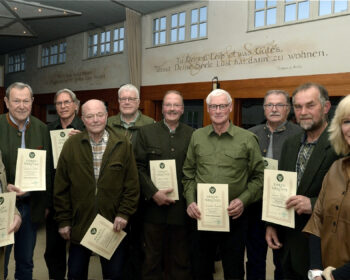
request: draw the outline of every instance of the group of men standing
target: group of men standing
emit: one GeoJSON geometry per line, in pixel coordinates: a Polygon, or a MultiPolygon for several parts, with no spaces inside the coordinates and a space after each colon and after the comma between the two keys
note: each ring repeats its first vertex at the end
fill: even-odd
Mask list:
{"type": "MultiPolygon", "coordinates": [[[[337,158],[328,141],[327,116],[330,106],[327,90],[320,85],[311,83],[300,86],[293,94],[292,99],[297,125],[287,120],[291,107],[288,93],[280,90],[268,91],[264,99],[264,111],[266,122],[247,131],[232,124],[229,117],[233,109],[231,95],[223,89],[216,89],[207,96],[206,105],[212,124],[195,131],[179,120],[184,112],[183,94],[172,89],[164,94],[162,106],[163,119],[157,122],[139,112],[140,97],[138,89],[129,83],[118,90],[119,114],[108,118],[107,108],[102,101],[93,99],[82,104],[82,118],[78,117],[79,101],[74,93],[68,89],[59,90],[53,98],[59,119],[47,126],[30,114],[34,98],[30,85],[15,82],[6,91],[5,102],[9,112],[0,116],[0,149],[6,172],[9,191],[15,191],[17,196],[16,204],[23,223],[15,235],[14,255],[16,263],[15,279],[32,279],[33,257],[38,225],[46,219],[46,245],[45,258],[51,279],[64,279],[66,274],[66,241],[69,240],[68,279],[87,279],[91,251],[79,244],[97,214],[101,215],[112,222],[115,231],[127,230],[128,234],[109,260],[100,257],[104,279],[183,279],[212,280],[214,255],[219,254],[222,260],[225,279],[244,279],[244,253],[246,247],[248,260],[246,267],[248,280],[265,279],[267,246],[274,248],[275,279],[307,279],[308,261],[308,248],[307,239],[301,232],[310,216],[324,177],[330,166],[337,158]],[[290,197],[285,207],[296,210],[296,225],[294,229],[261,222],[261,215],[264,166],[262,156],[279,160],[279,170],[296,171],[298,175],[297,195],[290,197]],[[229,232],[198,231],[196,225],[202,214],[197,204],[197,183],[209,183],[228,184],[229,196],[228,214],[230,218],[229,232]],[[47,151],[46,176],[46,192],[23,192],[14,184],[18,148],[43,149],[47,151]],[[151,179],[150,160],[175,160],[179,200],[174,200],[168,197],[174,189],[158,189],[151,179]],[[52,163],[49,130],[73,128],[62,150],[56,171],[52,163]]],[[[8,247],[6,267],[11,248],[8,247]]]]}

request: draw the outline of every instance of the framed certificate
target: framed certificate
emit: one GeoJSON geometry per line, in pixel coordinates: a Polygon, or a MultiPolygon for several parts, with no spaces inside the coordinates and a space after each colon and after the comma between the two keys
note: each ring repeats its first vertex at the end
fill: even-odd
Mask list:
{"type": "Polygon", "coordinates": [[[73,130],[73,128],[70,128],[68,129],[54,130],[50,131],[51,142],[52,146],[53,160],[55,170],[56,169],[58,160],[63,146],[65,142],[69,137],[69,132],[73,130]]]}
{"type": "Polygon", "coordinates": [[[80,244],[94,252],[99,255],[109,260],[110,259],[121,242],[126,235],[125,231],[115,232],[113,229],[113,223],[112,223],[99,214],[97,215],[86,233],[83,238],[80,244]]]}
{"type": "Polygon", "coordinates": [[[23,192],[30,191],[46,191],[46,150],[39,150],[18,148],[18,153],[16,167],[15,182],[15,186],[19,187],[23,192]]]}
{"type": "Polygon", "coordinates": [[[153,183],[159,190],[164,189],[172,188],[174,190],[166,195],[170,198],[174,200],[179,200],[178,187],[175,158],[170,160],[150,160],[150,171],[151,179],[153,183]]]}
{"type": "Polygon", "coordinates": [[[279,170],[278,169],[278,160],[276,160],[271,158],[263,157],[263,160],[265,169],[279,170]]]}
{"type": "Polygon", "coordinates": [[[291,196],[296,194],[297,182],[297,173],[277,170],[264,169],[264,181],[263,202],[262,219],[266,221],[292,228],[296,227],[295,226],[295,213],[294,208],[286,209],[286,202],[289,198],[291,196]]]}
{"type": "Polygon", "coordinates": [[[13,232],[9,234],[8,235],[8,231],[12,223],[13,223],[15,210],[16,198],[16,193],[14,192],[9,192],[7,193],[1,193],[0,196],[0,247],[15,243],[14,242],[14,234],[13,232]]]}
{"type": "Polygon", "coordinates": [[[199,209],[201,213],[201,219],[197,221],[198,230],[229,232],[229,217],[227,209],[229,205],[228,192],[228,184],[205,184],[197,183],[197,204],[199,209]]]}

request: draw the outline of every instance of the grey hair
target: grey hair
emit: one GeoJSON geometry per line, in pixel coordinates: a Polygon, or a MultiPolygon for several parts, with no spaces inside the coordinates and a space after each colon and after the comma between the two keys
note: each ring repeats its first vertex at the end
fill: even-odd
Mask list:
{"type": "Polygon", "coordinates": [[[274,90],[270,90],[265,94],[264,101],[264,105],[266,102],[266,100],[269,95],[274,94],[279,94],[284,96],[286,100],[286,104],[287,103],[289,107],[290,105],[290,98],[288,92],[287,92],[283,90],[282,90],[272,89],[274,90]]]}
{"type": "Polygon", "coordinates": [[[226,91],[222,89],[216,89],[209,93],[209,94],[206,99],[206,103],[209,104],[211,104],[211,97],[216,96],[218,96],[225,95],[227,98],[228,103],[230,104],[232,103],[232,99],[229,93],[226,91]]]}
{"type": "Polygon", "coordinates": [[[293,92],[292,97],[293,104],[294,104],[295,96],[295,95],[301,91],[303,91],[307,90],[311,88],[315,88],[318,89],[319,93],[319,99],[323,109],[327,101],[329,101],[329,97],[328,92],[326,89],[326,88],[319,84],[308,82],[310,83],[306,83],[300,86],[293,92]]]}
{"type": "Polygon", "coordinates": [[[61,89],[57,91],[54,97],[54,102],[55,104],[58,97],[61,93],[68,93],[70,96],[73,102],[77,105],[76,113],[77,115],[79,111],[80,101],[77,97],[75,93],[71,90],[66,88],[62,89],[61,89]]]}
{"type": "Polygon", "coordinates": [[[33,91],[31,87],[30,86],[30,85],[20,82],[15,82],[11,84],[6,90],[6,98],[9,99],[10,97],[10,93],[13,88],[19,89],[21,90],[25,88],[29,88],[28,89],[30,93],[32,99],[33,97],[33,91]]]}
{"type": "Polygon", "coordinates": [[[118,91],[118,98],[119,98],[122,92],[125,91],[131,91],[135,92],[138,99],[140,98],[140,94],[138,88],[131,84],[126,84],[122,86],[121,86],[118,91]]]}

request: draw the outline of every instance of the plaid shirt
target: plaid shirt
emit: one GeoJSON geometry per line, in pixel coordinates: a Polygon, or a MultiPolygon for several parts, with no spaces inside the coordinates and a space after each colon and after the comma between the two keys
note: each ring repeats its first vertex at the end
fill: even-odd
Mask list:
{"type": "MultiPolygon", "coordinates": [[[[102,162],[103,155],[106,148],[109,136],[109,133],[105,130],[104,129],[104,133],[101,139],[98,143],[95,143],[90,137],[90,142],[92,149],[93,159],[94,175],[97,183],[99,177],[101,164],[102,162]]],[[[96,192],[97,194],[97,190],[96,188],[96,192]]]]}

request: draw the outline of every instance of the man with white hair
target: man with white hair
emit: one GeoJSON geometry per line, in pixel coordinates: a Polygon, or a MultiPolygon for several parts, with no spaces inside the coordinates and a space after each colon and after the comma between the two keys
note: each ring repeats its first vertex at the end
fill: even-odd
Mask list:
{"type": "Polygon", "coordinates": [[[207,183],[228,184],[229,200],[227,211],[230,218],[230,232],[195,231],[194,235],[194,269],[195,279],[202,280],[212,280],[212,261],[218,245],[221,254],[225,279],[244,279],[244,262],[245,238],[247,227],[247,218],[244,210],[250,204],[260,199],[262,195],[263,175],[264,166],[256,136],[246,130],[233,125],[229,118],[232,111],[232,100],[230,95],[226,90],[216,89],[209,94],[206,100],[207,104],[207,110],[210,116],[212,124],[197,130],[192,135],[183,169],[184,175],[183,181],[184,187],[184,193],[187,203],[187,212],[190,217],[196,220],[201,219],[201,213],[197,205],[196,193],[197,189],[197,183],[207,183]]]}
{"type": "Polygon", "coordinates": [[[135,141],[138,129],[142,126],[154,123],[153,119],[147,116],[142,114],[139,110],[140,100],[140,96],[139,91],[134,85],[130,84],[125,84],[119,88],[118,92],[118,96],[119,108],[120,112],[116,115],[108,118],[108,124],[112,129],[125,135],[130,140],[132,144],[135,144],[135,141]]]}

